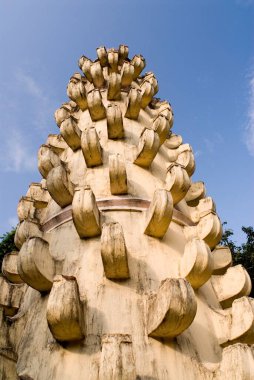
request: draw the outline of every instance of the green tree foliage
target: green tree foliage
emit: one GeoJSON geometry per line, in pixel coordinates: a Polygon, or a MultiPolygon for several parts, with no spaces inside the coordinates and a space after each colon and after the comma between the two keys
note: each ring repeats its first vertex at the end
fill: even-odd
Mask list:
{"type": "MultiPolygon", "coordinates": [[[[240,246],[236,245],[232,239],[233,235],[233,230],[225,228],[221,242],[221,244],[229,247],[231,251],[234,265],[240,264],[243,265],[248,272],[250,276],[254,288],[254,230],[253,227],[242,227],[242,231],[246,234],[246,241],[242,244],[240,246]]],[[[254,297],[254,289],[253,287],[250,297],[254,297]]],[[[225,226],[227,224],[226,222],[222,224],[225,226]]]]}
{"type": "Polygon", "coordinates": [[[4,235],[0,237],[0,274],[1,272],[1,268],[4,255],[12,251],[16,250],[16,248],[14,242],[14,237],[16,229],[14,228],[9,232],[5,233],[4,235]]]}

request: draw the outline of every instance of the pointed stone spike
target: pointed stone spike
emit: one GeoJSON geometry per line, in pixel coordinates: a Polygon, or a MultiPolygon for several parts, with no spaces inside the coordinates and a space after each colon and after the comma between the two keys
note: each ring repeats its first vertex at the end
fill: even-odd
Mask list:
{"type": "Polygon", "coordinates": [[[124,160],[122,160],[120,154],[115,154],[117,155],[110,155],[109,158],[109,168],[110,186],[111,194],[115,195],[124,194],[128,193],[127,182],[127,176],[125,164],[124,160]]]}
{"type": "Polygon", "coordinates": [[[104,224],[102,228],[101,243],[101,252],[104,269],[106,277],[110,279],[129,279],[129,271],[124,236],[122,226],[118,223],[110,223],[108,224],[104,224]]]}
{"type": "Polygon", "coordinates": [[[98,379],[109,380],[135,380],[138,378],[135,367],[135,361],[133,353],[132,343],[132,339],[130,335],[124,334],[104,334],[102,337],[102,349],[99,368],[99,375],[98,379]]]}
{"type": "Polygon", "coordinates": [[[67,144],[61,135],[62,134],[49,134],[47,139],[46,141],[46,145],[49,145],[50,147],[53,151],[55,153],[58,155],[60,155],[64,150],[68,148],[68,146],[67,144]]]}
{"type": "Polygon", "coordinates": [[[28,218],[33,218],[34,216],[35,209],[34,207],[33,200],[31,197],[23,196],[19,201],[17,209],[17,214],[20,222],[28,218]]]}
{"type": "Polygon", "coordinates": [[[160,140],[160,145],[162,145],[169,135],[170,133],[170,124],[168,120],[165,116],[161,115],[158,115],[154,121],[153,123],[153,127],[154,131],[158,133],[160,140]]]}
{"type": "Polygon", "coordinates": [[[245,269],[240,265],[236,265],[236,266],[228,268],[224,275],[217,275],[211,277],[211,282],[215,293],[222,307],[225,308],[231,307],[233,301],[238,298],[244,296],[248,296],[251,291],[251,281],[249,275],[245,269]]]}
{"type": "Polygon", "coordinates": [[[63,208],[72,203],[73,195],[73,185],[70,180],[68,171],[63,163],[50,171],[47,178],[47,188],[51,196],[58,205],[63,208]]]}
{"type": "Polygon", "coordinates": [[[17,265],[19,274],[23,281],[33,288],[41,292],[46,292],[50,290],[52,286],[53,279],[55,271],[55,265],[49,251],[49,244],[41,238],[35,237],[34,238],[28,239],[23,245],[19,253],[17,265]]]}
{"type": "Polygon", "coordinates": [[[145,167],[149,167],[154,159],[159,149],[160,145],[160,140],[158,134],[152,130],[148,129],[145,129],[142,134],[139,142],[137,155],[134,161],[134,163],[140,166],[145,167]]]}
{"type": "Polygon", "coordinates": [[[131,88],[129,93],[128,96],[127,104],[127,108],[126,112],[125,117],[136,120],[138,119],[139,114],[141,107],[141,103],[142,97],[141,90],[137,88],[131,88]]]}
{"type": "Polygon", "coordinates": [[[103,74],[101,65],[99,61],[95,61],[91,66],[90,71],[93,83],[95,87],[100,88],[104,86],[105,80],[103,74]]]}
{"type": "Polygon", "coordinates": [[[153,97],[154,93],[154,89],[152,85],[149,81],[144,81],[141,85],[142,97],[141,104],[141,108],[143,108],[143,109],[148,106],[148,105],[151,101],[153,97]]]}
{"type": "Polygon", "coordinates": [[[123,125],[122,115],[121,110],[119,106],[115,104],[109,104],[106,111],[107,115],[107,122],[108,138],[113,139],[118,139],[123,138],[124,134],[123,125]]]}
{"type": "Polygon", "coordinates": [[[106,117],[105,110],[102,100],[101,94],[99,90],[98,89],[94,89],[90,91],[89,91],[87,95],[87,99],[89,112],[92,120],[95,121],[101,120],[102,119],[106,117]]]}
{"type": "Polygon", "coordinates": [[[231,341],[245,343],[250,344],[254,344],[254,299],[247,297],[241,297],[241,298],[234,300],[232,306],[232,325],[230,339],[231,341]]]}
{"type": "Polygon", "coordinates": [[[88,58],[84,56],[82,56],[79,60],[78,64],[80,69],[81,69],[84,74],[89,81],[92,82],[91,69],[92,61],[88,58]]]}
{"type": "Polygon", "coordinates": [[[109,49],[108,52],[108,61],[111,71],[116,72],[118,71],[118,63],[119,55],[118,50],[114,49],[109,49]]]}
{"type": "Polygon", "coordinates": [[[169,149],[177,149],[182,143],[182,137],[180,135],[176,135],[172,133],[165,141],[165,146],[169,149]]]}
{"type": "Polygon", "coordinates": [[[78,126],[77,121],[74,117],[70,116],[70,117],[65,119],[61,124],[60,129],[61,134],[63,138],[70,148],[74,151],[80,148],[81,144],[81,131],[78,126]]]}
{"type": "MultiPolygon", "coordinates": [[[[22,284],[12,284],[7,281],[4,277],[0,276],[0,290],[1,288],[0,297],[0,307],[4,309],[4,315],[6,316],[13,317],[18,311],[23,297],[24,289],[24,285],[22,284]]],[[[2,330],[1,328],[1,332],[2,334],[2,330]]]]}
{"type": "Polygon", "coordinates": [[[193,239],[186,243],[183,256],[181,260],[181,276],[187,279],[195,290],[200,287],[209,280],[212,274],[213,267],[213,263],[212,256],[210,249],[206,243],[202,240],[198,239],[193,239]]]}
{"type": "Polygon", "coordinates": [[[177,336],[187,329],[192,323],[197,311],[197,305],[195,295],[193,290],[189,283],[184,278],[177,279],[169,278],[164,280],[161,284],[157,294],[150,301],[148,315],[148,323],[147,330],[149,336],[159,338],[173,338],[177,336]]]}
{"type": "Polygon", "coordinates": [[[123,61],[127,59],[128,59],[129,49],[127,45],[121,45],[123,44],[119,45],[119,59],[118,64],[121,65],[122,65],[123,61]]]}
{"type": "Polygon", "coordinates": [[[170,191],[172,196],[174,205],[181,201],[185,196],[190,186],[190,179],[186,171],[181,165],[173,163],[168,168],[168,170],[166,178],[166,190],[170,191]]]}
{"type": "Polygon", "coordinates": [[[12,283],[14,283],[18,284],[23,283],[23,281],[18,273],[17,267],[18,253],[17,251],[12,251],[4,256],[2,264],[2,272],[5,278],[12,283]]]}
{"type": "Polygon", "coordinates": [[[117,73],[113,72],[109,74],[108,83],[108,88],[107,99],[110,100],[120,100],[121,98],[121,77],[119,73],[117,73]]]}
{"type": "Polygon", "coordinates": [[[48,299],[46,316],[47,318],[49,328],[53,336],[57,341],[66,342],[78,341],[84,338],[84,321],[82,307],[80,299],[78,285],[75,277],[59,275],[54,278],[53,285],[48,299]]]}
{"type": "Polygon", "coordinates": [[[67,94],[69,98],[77,104],[82,111],[86,110],[87,108],[86,87],[85,88],[86,83],[86,79],[83,77],[78,73],[75,73],[71,78],[68,84],[67,89],[67,94]]]}
{"type": "Polygon", "coordinates": [[[176,162],[182,165],[186,170],[190,177],[191,176],[192,176],[195,170],[195,161],[193,153],[191,147],[190,148],[189,144],[184,144],[179,147],[180,152],[179,154],[176,162]]]}
{"type": "Polygon", "coordinates": [[[147,235],[158,238],[163,238],[168,229],[170,223],[172,219],[173,209],[173,202],[171,194],[167,191],[163,189],[157,189],[154,194],[152,201],[147,211],[146,220],[146,225],[144,233],[147,235]]]}
{"type": "Polygon", "coordinates": [[[141,55],[135,55],[132,59],[131,61],[134,66],[134,81],[139,76],[146,65],[146,63],[144,57],[141,55]]]}
{"type": "Polygon", "coordinates": [[[86,186],[84,187],[76,187],[75,190],[73,199],[72,208],[73,221],[76,229],[78,233],[81,238],[88,238],[95,237],[101,234],[100,219],[100,214],[96,202],[95,197],[90,187],[86,186]]]}
{"type": "Polygon", "coordinates": [[[49,171],[60,164],[60,159],[58,155],[54,153],[52,148],[48,145],[43,144],[39,149],[38,154],[38,167],[39,171],[43,178],[47,178],[49,171]]]}
{"type": "Polygon", "coordinates": [[[98,136],[95,128],[93,126],[82,131],[81,140],[81,147],[86,163],[87,167],[92,167],[97,166],[102,164],[102,155],[101,148],[98,136]]]}
{"type": "Polygon", "coordinates": [[[70,102],[62,104],[62,106],[58,109],[56,110],[54,115],[57,126],[60,127],[61,123],[72,114],[77,111],[78,111],[78,107],[76,103],[72,101],[70,101],[70,102]]]}
{"type": "Polygon", "coordinates": [[[149,72],[145,74],[143,82],[146,81],[147,81],[152,85],[154,92],[154,96],[159,90],[158,82],[153,72],[149,72]]]}
{"type": "Polygon", "coordinates": [[[31,197],[33,200],[34,207],[37,209],[41,209],[47,207],[48,203],[50,199],[50,196],[47,190],[48,189],[43,188],[41,183],[31,183],[28,190],[26,195],[29,197],[31,197]]]}
{"type": "Polygon", "coordinates": [[[212,212],[200,218],[200,221],[197,226],[197,236],[201,239],[202,239],[207,243],[210,248],[214,248],[220,241],[222,237],[222,228],[220,220],[216,214],[212,212]]]}
{"type": "Polygon", "coordinates": [[[41,227],[37,220],[33,219],[27,219],[18,224],[15,234],[14,239],[14,243],[17,248],[20,249],[26,240],[32,237],[42,237],[43,234],[41,230],[41,227]]]}
{"type": "Polygon", "coordinates": [[[108,65],[108,58],[107,51],[105,47],[106,46],[101,46],[96,49],[98,58],[102,67],[104,67],[108,65]]]}
{"type": "Polygon", "coordinates": [[[61,107],[60,108],[56,110],[54,115],[57,126],[60,127],[61,123],[68,117],[70,116],[70,111],[64,107],[63,106],[61,107]]]}
{"type": "Polygon", "coordinates": [[[200,181],[198,182],[193,182],[187,193],[185,197],[186,202],[188,205],[189,206],[193,207],[197,206],[200,200],[205,197],[206,191],[204,184],[205,183],[200,181]]]}
{"type": "Polygon", "coordinates": [[[216,275],[221,275],[225,273],[228,268],[232,266],[232,256],[229,247],[223,246],[216,246],[214,250],[212,251],[213,261],[213,274],[216,275]]]}
{"type": "Polygon", "coordinates": [[[234,380],[253,380],[254,366],[253,349],[246,344],[237,343],[229,346],[223,349],[222,356],[222,360],[221,360],[219,369],[215,372],[215,380],[223,380],[227,379],[234,380]]]}
{"type": "Polygon", "coordinates": [[[134,74],[134,65],[130,62],[125,61],[123,64],[121,71],[121,83],[123,87],[127,87],[130,86],[133,80],[134,74]]]}

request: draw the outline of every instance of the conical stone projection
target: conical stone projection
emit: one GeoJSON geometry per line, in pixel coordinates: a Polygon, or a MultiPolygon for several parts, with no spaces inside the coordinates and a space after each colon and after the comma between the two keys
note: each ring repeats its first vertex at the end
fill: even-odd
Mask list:
{"type": "Polygon", "coordinates": [[[17,251],[5,255],[0,280],[0,379],[45,380],[165,380],[235,379],[244,380],[254,379],[254,300],[250,298],[251,282],[248,273],[241,265],[233,266],[230,249],[219,245],[223,231],[214,202],[206,193],[204,183],[191,181],[196,166],[192,148],[173,132],[173,112],[170,103],[155,97],[158,91],[158,83],[153,72],[141,73],[147,64],[141,54],[128,59],[128,46],[120,45],[118,49],[98,48],[95,62],[82,55],[78,63],[81,71],[73,74],[67,86],[68,100],[54,113],[59,134],[50,134],[38,153],[38,166],[42,179],[40,183],[31,183],[26,194],[20,199],[17,212],[20,222],[16,230],[15,241],[17,251]]]}

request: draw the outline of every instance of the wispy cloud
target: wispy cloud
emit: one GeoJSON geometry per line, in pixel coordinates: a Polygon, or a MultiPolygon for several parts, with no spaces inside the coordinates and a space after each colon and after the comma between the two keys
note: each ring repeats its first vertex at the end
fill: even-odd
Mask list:
{"type": "Polygon", "coordinates": [[[52,99],[49,98],[46,92],[46,88],[43,88],[42,84],[40,84],[36,78],[21,69],[18,69],[15,74],[15,77],[20,91],[27,95],[28,99],[28,103],[31,98],[33,103],[34,111],[33,116],[32,123],[37,129],[43,130],[48,127],[49,121],[52,117],[54,110],[52,99]]]}
{"type": "Polygon", "coordinates": [[[206,149],[209,153],[213,153],[220,144],[223,143],[223,137],[219,132],[215,132],[213,135],[208,138],[205,138],[203,139],[206,149]]]}
{"type": "Polygon", "coordinates": [[[0,153],[1,157],[0,170],[3,171],[21,172],[22,171],[35,171],[37,166],[37,161],[35,156],[24,137],[21,135],[19,131],[14,129],[8,135],[6,143],[0,146],[0,153]]]}
{"type": "Polygon", "coordinates": [[[0,152],[1,158],[0,167],[0,171],[5,172],[11,171],[16,172],[35,171],[37,164],[37,152],[39,145],[45,141],[45,136],[54,130],[50,131],[53,120],[53,115],[55,107],[55,100],[51,94],[50,87],[47,83],[43,83],[23,69],[17,68],[13,74],[8,76],[8,81],[2,81],[0,91],[0,152]]]}
{"type": "Polygon", "coordinates": [[[250,154],[254,157],[254,72],[249,82],[249,98],[248,115],[248,119],[245,136],[245,142],[250,154]]]}

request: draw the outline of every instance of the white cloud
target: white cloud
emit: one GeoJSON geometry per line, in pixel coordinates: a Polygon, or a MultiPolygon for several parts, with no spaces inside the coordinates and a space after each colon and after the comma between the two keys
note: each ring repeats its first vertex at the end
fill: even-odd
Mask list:
{"type": "Polygon", "coordinates": [[[40,144],[44,143],[47,133],[58,132],[52,128],[55,99],[47,94],[52,91],[46,83],[42,84],[37,79],[18,67],[13,75],[8,76],[9,80],[3,81],[0,90],[0,112],[1,116],[0,121],[0,171],[5,172],[20,172],[35,171],[37,166],[37,161],[36,152],[40,144]]]}
{"type": "Polygon", "coordinates": [[[48,121],[53,120],[54,108],[52,99],[50,99],[46,93],[46,89],[32,76],[21,69],[18,69],[15,73],[15,77],[19,86],[19,91],[27,94],[27,104],[29,104],[31,100],[33,103],[34,110],[33,114],[34,116],[31,121],[32,124],[35,125],[38,130],[44,130],[49,127],[50,122],[48,121]]]}
{"type": "Polygon", "coordinates": [[[0,169],[3,171],[11,171],[15,172],[30,171],[35,171],[37,164],[36,158],[32,152],[29,148],[26,141],[17,129],[16,131],[12,130],[6,138],[6,141],[4,145],[2,145],[0,149],[1,159],[0,169]]]}
{"type": "Polygon", "coordinates": [[[251,79],[249,83],[250,87],[249,101],[248,112],[248,121],[246,129],[245,140],[246,145],[251,155],[254,156],[254,76],[253,74],[251,79]]]}
{"type": "Polygon", "coordinates": [[[209,153],[211,153],[215,152],[218,145],[222,144],[224,140],[222,135],[218,132],[215,131],[212,136],[208,137],[210,138],[205,138],[203,139],[206,149],[209,153]]]}

